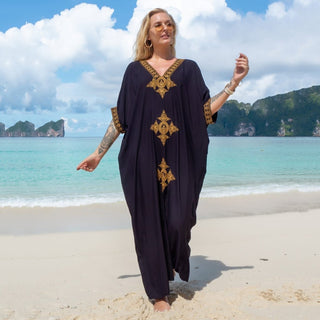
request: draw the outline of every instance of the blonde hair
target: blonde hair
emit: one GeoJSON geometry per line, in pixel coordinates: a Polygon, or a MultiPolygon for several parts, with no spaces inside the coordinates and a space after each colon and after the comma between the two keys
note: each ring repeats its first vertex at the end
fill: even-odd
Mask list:
{"type": "Polygon", "coordinates": [[[134,60],[136,61],[145,60],[151,58],[153,54],[153,46],[150,46],[150,47],[146,45],[146,41],[148,40],[148,36],[150,28],[150,20],[153,15],[159,13],[166,13],[169,17],[170,18],[173,25],[173,42],[171,45],[172,50],[172,54],[175,55],[175,39],[177,28],[176,24],[172,16],[165,10],[160,8],[157,8],[152,10],[144,17],[138,33],[137,36],[134,48],[135,50],[135,55],[134,60]]]}

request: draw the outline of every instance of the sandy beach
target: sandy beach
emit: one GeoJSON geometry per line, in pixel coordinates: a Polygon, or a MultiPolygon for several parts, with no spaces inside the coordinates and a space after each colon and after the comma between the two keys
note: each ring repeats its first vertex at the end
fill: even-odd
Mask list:
{"type": "Polygon", "coordinates": [[[180,282],[178,275],[171,285],[172,310],[164,313],[155,313],[144,292],[135,254],[129,216],[124,203],[64,208],[0,208],[0,319],[87,320],[91,319],[130,320],[151,319],[218,320],[222,319],[253,320],[275,319],[284,320],[318,320],[320,316],[320,214],[318,195],[307,194],[294,196],[290,204],[284,195],[267,195],[213,199],[201,199],[198,212],[198,222],[192,233],[191,274],[189,283],[180,282]]]}

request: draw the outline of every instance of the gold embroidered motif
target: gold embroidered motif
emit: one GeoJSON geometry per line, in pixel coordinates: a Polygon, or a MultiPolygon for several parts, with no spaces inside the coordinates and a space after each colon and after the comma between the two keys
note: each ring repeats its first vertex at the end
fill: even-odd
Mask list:
{"type": "Polygon", "coordinates": [[[163,76],[159,76],[161,77],[154,77],[147,86],[148,87],[152,87],[155,91],[159,93],[162,98],[164,98],[165,93],[169,91],[170,88],[176,86],[176,85],[170,78],[166,78],[163,76]]]}
{"type": "Polygon", "coordinates": [[[172,65],[164,74],[163,76],[160,76],[156,70],[146,61],[145,60],[141,61],[140,62],[145,69],[151,74],[153,78],[147,85],[147,87],[150,87],[160,94],[161,98],[164,98],[164,96],[170,89],[171,88],[176,86],[176,84],[170,78],[173,73],[179,66],[183,61],[183,59],[177,59],[172,65]]]}
{"type": "Polygon", "coordinates": [[[125,133],[125,131],[122,127],[119,120],[117,109],[117,107],[115,107],[111,108],[111,109],[113,121],[118,132],[123,133],[125,133]]]}
{"type": "Polygon", "coordinates": [[[205,114],[206,124],[208,125],[213,123],[212,116],[212,114],[210,106],[211,99],[209,99],[204,105],[204,116],[205,114]]]}
{"type": "Polygon", "coordinates": [[[158,180],[159,180],[162,187],[162,193],[171,181],[175,180],[175,178],[166,162],[164,158],[162,158],[162,161],[160,165],[159,164],[160,169],[157,170],[158,174],[158,180]]]}
{"type": "Polygon", "coordinates": [[[165,110],[163,110],[161,116],[156,119],[160,120],[160,123],[156,120],[153,125],[151,125],[150,129],[154,131],[154,132],[161,141],[163,145],[164,146],[165,146],[166,140],[170,138],[171,135],[175,132],[179,131],[179,129],[175,126],[171,120],[171,118],[169,118],[165,112],[165,110]],[[156,134],[160,133],[159,134],[159,135],[156,134]],[[171,121],[170,123],[168,122],[171,121]]]}

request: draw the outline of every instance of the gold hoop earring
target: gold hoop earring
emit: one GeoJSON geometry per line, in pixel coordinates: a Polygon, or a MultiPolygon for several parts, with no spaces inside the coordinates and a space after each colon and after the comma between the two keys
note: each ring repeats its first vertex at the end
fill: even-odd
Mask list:
{"type": "Polygon", "coordinates": [[[153,45],[152,44],[151,40],[147,39],[147,41],[146,39],[144,44],[146,48],[151,49],[153,45]]]}

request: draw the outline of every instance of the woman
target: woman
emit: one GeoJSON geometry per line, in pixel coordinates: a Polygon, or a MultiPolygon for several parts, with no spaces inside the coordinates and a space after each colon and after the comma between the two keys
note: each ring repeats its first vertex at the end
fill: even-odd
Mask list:
{"type": "Polygon", "coordinates": [[[156,312],[171,309],[167,297],[169,293],[169,281],[174,279],[174,273],[178,272],[181,279],[188,282],[190,249],[188,243],[190,239],[190,232],[196,221],[196,208],[206,170],[206,162],[208,143],[207,125],[216,121],[218,111],[248,72],[248,59],[244,54],[240,54],[231,80],[219,94],[211,98],[198,67],[194,61],[177,59],[175,55],[175,39],[177,27],[174,20],[164,9],[155,9],[148,13],[143,21],[136,40],[136,54],[135,61],[129,64],[125,73],[116,108],[111,109],[113,118],[100,144],[94,153],[81,162],[77,168],[91,172],[96,168],[102,158],[120,133],[125,133],[119,155],[119,165],[122,184],[126,200],[131,216],[138,261],[144,286],[148,297],[153,300],[156,312]]]}

